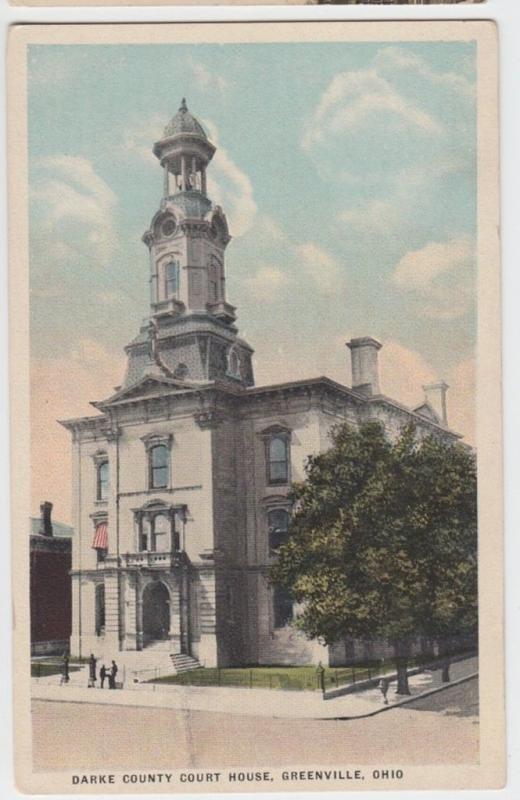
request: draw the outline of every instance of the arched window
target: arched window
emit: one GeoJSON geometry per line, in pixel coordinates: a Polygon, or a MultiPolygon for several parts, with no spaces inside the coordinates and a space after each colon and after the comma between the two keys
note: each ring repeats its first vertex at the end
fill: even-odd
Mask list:
{"type": "Polygon", "coordinates": [[[149,453],[149,466],[150,488],[164,488],[168,487],[169,479],[169,448],[163,444],[159,444],[150,448],[149,453]]]}
{"type": "Polygon", "coordinates": [[[240,378],[240,357],[238,352],[235,347],[231,347],[227,354],[227,371],[228,375],[236,378],[240,378]]]}
{"type": "Polygon", "coordinates": [[[105,626],[105,588],[104,583],[101,583],[96,586],[95,593],[95,628],[96,636],[100,636],[104,634],[105,626]]]}
{"type": "Polygon", "coordinates": [[[287,539],[289,527],[289,512],[285,509],[273,509],[268,512],[268,542],[270,554],[275,554],[279,547],[284,544],[287,539]]]}
{"type": "Polygon", "coordinates": [[[267,449],[268,462],[267,465],[267,478],[269,484],[280,484],[288,482],[288,471],[289,461],[288,456],[289,444],[287,435],[278,434],[273,436],[268,440],[267,449]]]}
{"type": "Polygon", "coordinates": [[[97,500],[102,501],[108,499],[109,481],[109,465],[108,460],[102,460],[97,465],[97,491],[96,489],[97,500]]]}
{"type": "Polygon", "coordinates": [[[179,288],[179,262],[176,260],[171,260],[165,264],[165,293],[167,298],[177,295],[179,288]]]}
{"type": "Polygon", "coordinates": [[[279,586],[275,586],[273,592],[273,606],[274,628],[281,628],[286,626],[293,618],[293,600],[291,594],[286,588],[279,586]]]}

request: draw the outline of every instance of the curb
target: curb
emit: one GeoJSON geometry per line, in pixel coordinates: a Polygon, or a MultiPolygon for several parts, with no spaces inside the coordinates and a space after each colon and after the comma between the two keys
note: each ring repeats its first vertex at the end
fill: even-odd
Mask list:
{"type": "MultiPolygon", "coordinates": [[[[452,681],[447,684],[428,689],[418,694],[410,696],[390,705],[378,707],[372,711],[359,714],[349,715],[323,716],[319,714],[307,716],[297,716],[273,714],[265,717],[272,719],[308,720],[331,721],[362,719],[374,716],[408,704],[477,678],[480,673],[476,672],[452,681]]],[[[92,705],[99,705],[95,698],[50,698],[33,696],[32,700],[41,702],[72,703],[92,705]]],[[[136,693],[135,702],[130,705],[116,703],[117,706],[132,708],[162,709],[175,711],[190,710],[189,706],[178,708],[171,708],[167,706],[156,706],[138,702],[138,693],[136,693]]],[[[205,710],[208,714],[230,713],[228,709],[221,709],[205,710]]],[[[258,716],[251,712],[244,716],[258,716]]],[[[110,703],[104,703],[109,708],[114,706],[110,703]]],[[[194,711],[204,711],[204,709],[190,709],[194,711]]]]}
{"type": "Polygon", "coordinates": [[[334,721],[344,720],[361,719],[371,717],[394,709],[441,692],[479,677],[478,671],[469,675],[449,682],[441,686],[426,690],[419,694],[411,696],[387,706],[383,706],[371,712],[359,715],[347,716],[323,717],[314,718],[323,721],[331,720],[334,721]]]}

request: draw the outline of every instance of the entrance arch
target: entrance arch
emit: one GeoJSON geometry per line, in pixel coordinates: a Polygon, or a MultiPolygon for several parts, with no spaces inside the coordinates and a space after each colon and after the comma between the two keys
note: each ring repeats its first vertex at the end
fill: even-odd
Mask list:
{"type": "Polygon", "coordinates": [[[143,614],[143,635],[145,644],[152,641],[169,639],[170,625],[170,595],[168,590],[164,583],[159,581],[147,584],[143,592],[142,606],[143,614]]]}

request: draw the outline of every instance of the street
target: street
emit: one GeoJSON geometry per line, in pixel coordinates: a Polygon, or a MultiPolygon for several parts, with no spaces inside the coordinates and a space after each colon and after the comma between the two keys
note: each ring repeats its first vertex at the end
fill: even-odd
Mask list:
{"type": "Polygon", "coordinates": [[[474,680],[369,718],[345,721],[273,719],[228,713],[51,702],[36,700],[32,704],[34,769],[38,771],[104,769],[220,768],[234,766],[290,766],[296,764],[443,764],[476,763],[478,759],[478,683],[474,680]]]}

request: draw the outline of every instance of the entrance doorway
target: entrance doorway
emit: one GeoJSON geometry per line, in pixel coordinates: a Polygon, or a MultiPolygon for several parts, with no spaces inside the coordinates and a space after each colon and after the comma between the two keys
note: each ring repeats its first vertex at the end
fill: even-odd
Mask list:
{"type": "Polygon", "coordinates": [[[170,596],[167,587],[161,582],[155,582],[147,585],[144,590],[142,606],[143,610],[143,636],[145,645],[153,641],[169,639],[170,625],[170,596]]]}

